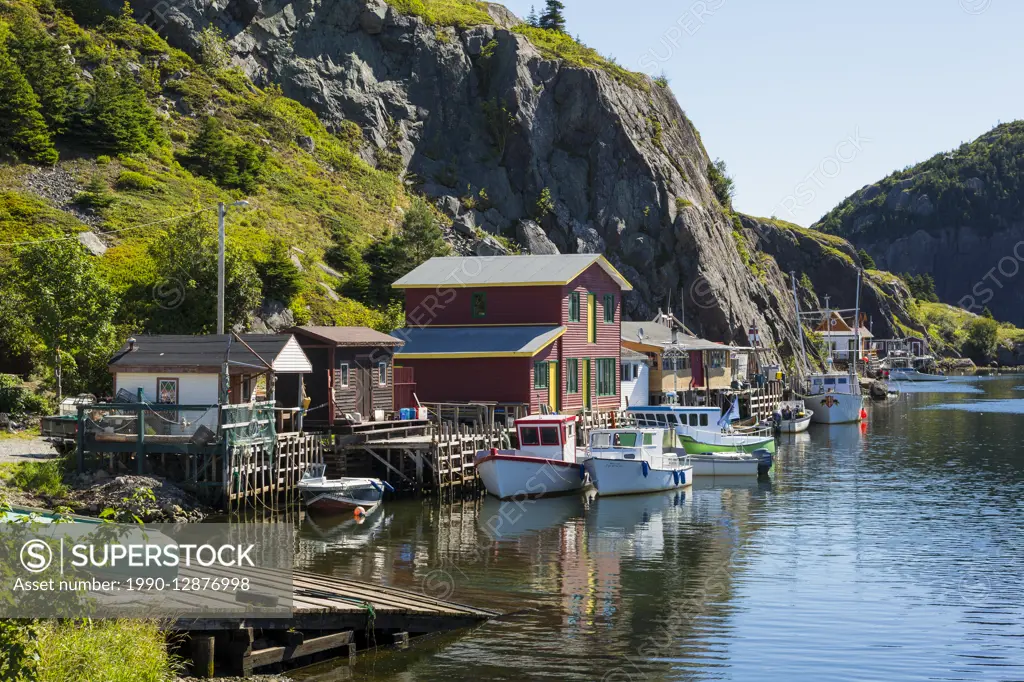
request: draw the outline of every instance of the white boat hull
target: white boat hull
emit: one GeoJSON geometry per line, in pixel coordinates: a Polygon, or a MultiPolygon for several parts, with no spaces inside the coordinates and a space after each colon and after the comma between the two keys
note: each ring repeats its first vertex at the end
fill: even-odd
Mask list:
{"type": "Polygon", "coordinates": [[[759,459],[751,456],[737,456],[730,453],[716,454],[692,455],[690,459],[695,476],[758,476],[759,459]]]}
{"type": "Polygon", "coordinates": [[[587,482],[581,471],[580,463],[500,453],[495,454],[490,451],[480,451],[475,462],[478,474],[489,494],[501,499],[514,499],[533,498],[570,493],[582,490],[587,482]]]}
{"type": "Polygon", "coordinates": [[[800,433],[807,430],[813,418],[813,411],[808,410],[805,416],[797,419],[781,420],[779,428],[781,433],[800,433]]]}
{"type": "Polygon", "coordinates": [[[801,398],[812,412],[811,419],[812,423],[830,424],[851,423],[861,421],[861,412],[863,408],[863,395],[830,393],[810,396],[801,396],[801,398]]]}
{"type": "Polygon", "coordinates": [[[915,370],[911,372],[890,371],[889,379],[898,382],[911,382],[915,383],[922,382],[945,382],[949,379],[947,376],[922,373],[915,370]]]}
{"type": "Polygon", "coordinates": [[[590,458],[585,461],[585,468],[597,491],[599,496],[624,495],[672,490],[692,485],[693,479],[693,467],[681,467],[677,469],[655,469],[648,466],[644,476],[644,462],[635,460],[590,458]]]}
{"type": "Polygon", "coordinates": [[[322,478],[306,478],[299,482],[298,488],[307,509],[329,512],[347,511],[361,507],[367,513],[372,512],[382,501],[385,485],[380,479],[328,479],[322,478]]]}

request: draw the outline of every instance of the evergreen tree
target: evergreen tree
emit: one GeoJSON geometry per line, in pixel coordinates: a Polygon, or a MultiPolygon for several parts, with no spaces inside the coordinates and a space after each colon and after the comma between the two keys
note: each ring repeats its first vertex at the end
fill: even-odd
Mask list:
{"type": "Polygon", "coordinates": [[[108,64],[94,70],[91,97],[91,105],[83,112],[80,122],[83,134],[98,148],[115,152],[134,153],[146,151],[160,130],[152,109],[141,86],[136,82],[130,73],[116,71],[108,64]]]}
{"type": "Polygon", "coordinates": [[[526,18],[526,22],[529,26],[538,27],[539,21],[535,6],[531,5],[530,11],[526,18]]]}
{"type": "Polygon", "coordinates": [[[28,81],[20,70],[8,51],[5,32],[0,32],[0,146],[7,147],[31,162],[50,165],[55,164],[58,159],[58,154],[52,143],[51,137],[44,118],[40,110],[40,103],[28,81]]]}
{"type": "Polygon", "coordinates": [[[990,309],[986,306],[983,310],[981,314],[982,317],[985,318],[990,319],[994,319],[994,316],[990,309]]]}
{"type": "Polygon", "coordinates": [[[80,103],[79,81],[76,68],[69,50],[52,37],[25,11],[18,11],[12,24],[8,45],[9,51],[39,100],[42,114],[52,135],[61,135],[66,131],[69,119],[80,103]]]}
{"type": "Polygon", "coordinates": [[[271,246],[268,260],[262,269],[263,295],[264,300],[276,300],[288,305],[299,291],[301,286],[301,274],[298,268],[292,260],[286,244],[280,240],[275,240],[271,246]]]}
{"type": "Polygon", "coordinates": [[[565,8],[564,4],[558,0],[546,0],[544,13],[540,17],[538,21],[539,27],[565,33],[566,23],[563,12],[565,8]]]}
{"type": "Polygon", "coordinates": [[[863,249],[859,249],[857,254],[862,264],[865,269],[876,269],[876,264],[872,257],[863,249]]]}
{"type": "Polygon", "coordinates": [[[707,170],[709,180],[715,195],[722,207],[728,209],[732,209],[732,200],[735,194],[735,186],[734,181],[728,174],[726,163],[723,159],[718,159],[709,165],[707,170]]]}
{"type": "Polygon", "coordinates": [[[224,187],[241,189],[246,192],[254,192],[261,180],[266,153],[250,141],[237,143],[230,138],[218,119],[208,116],[201,124],[200,132],[190,145],[184,157],[185,164],[193,171],[210,178],[224,187]]]}

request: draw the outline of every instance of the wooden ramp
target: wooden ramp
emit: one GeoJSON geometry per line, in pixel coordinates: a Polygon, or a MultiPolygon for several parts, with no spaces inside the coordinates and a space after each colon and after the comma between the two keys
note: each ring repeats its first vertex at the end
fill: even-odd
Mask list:
{"type": "Polygon", "coordinates": [[[295,570],[293,574],[293,616],[289,618],[182,618],[171,629],[190,634],[193,675],[200,677],[219,675],[247,675],[264,666],[288,664],[306,664],[329,658],[352,661],[358,648],[386,645],[406,646],[411,637],[473,626],[501,615],[497,612],[437,599],[412,591],[295,570]]]}

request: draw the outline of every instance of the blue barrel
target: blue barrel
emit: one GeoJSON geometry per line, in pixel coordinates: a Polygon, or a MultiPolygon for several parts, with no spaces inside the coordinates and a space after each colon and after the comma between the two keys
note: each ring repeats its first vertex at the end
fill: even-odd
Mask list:
{"type": "Polygon", "coordinates": [[[415,420],[416,412],[414,408],[401,408],[399,411],[400,420],[415,420]]]}

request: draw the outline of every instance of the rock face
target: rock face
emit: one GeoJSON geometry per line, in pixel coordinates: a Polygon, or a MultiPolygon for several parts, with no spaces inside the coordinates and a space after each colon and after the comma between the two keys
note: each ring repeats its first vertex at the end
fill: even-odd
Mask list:
{"type": "MultiPolygon", "coordinates": [[[[781,270],[794,274],[799,281],[805,273],[813,285],[813,293],[805,292],[798,285],[798,294],[801,298],[801,307],[823,304],[827,295],[832,308],[851,309],[856,305],[857,274],[860,266],[855,250],[851,244],[837,237],[777,222],[745,216],[740,216],[744,229],[749,230],[760,251],[772,256],[781,270]]],[[[870,329],[876,338],[897,338],[905,335],[898,325],[925,334],[906,308],[911,296],[902,280],[890,274],[877,271],[866,271],[860,294],[860,309],[867,316],[870,329]]]]}
{"type": "MultiPolygon", "coordinates": [[[[692,125],[670,92],[647,79],[640,87],[617,80],[605,71],[574,67],[544,55],[524,37],[509,30],[518,21],[504,8],[489,6],[495,24],[462,29],[431,27],[418,18],[402,15],[379,0],[307,0],[290,4],[259,0],[216,0],[207,6],[183,2],[163,12],[161,32],[180,48],[195,52],[198,32],[212,23],[227,35],[237,61],[257,84],[278,83],[285,94],[312,108],[329,125],[352,120],[363,129],[367,160],[382,148],[401,157],[403,167],[421,181],[419,190],[442,204],[450,215],[459,211],[451,197],[480,197],[471,219],[460,215],[456,228],[468,232],[471,226],[514,237],[521,220],[534,219],[547,240],[531,228],[530,249],[604,253],[636,288],[624,301],[624,312],[631,319],[651,319],[659,308],[673,307],[697,333],[716,340],[748,344],[746,329],[752,324],[770,331],[779,351],[790,352],[798,341],[784,278],[769,258],[756,274],[737,248],[732,220],[717,202],[707,178],[708,156],[692,125]]],[[[166,4],[159,0],[133,0],[136,14],[144,20],[166,4]]]]}
{"type": "Polygon", "coordinates": [[[1020,286],[1024,265],[1024,224],[1020,208],[1024,195],[1024,178],[1018,172],[1019,159],[1024,155],[1024,120],[1000,125],[970,143],[893,174],[852,194],[819,222],[817,227],[845,238],[868,252],[879,267],[895,273],[930,274],[935,281],[936,293],[942,301],[980,314],[986,305],[998,319],[1024,324],[1024,287],[1020,286]]]}

